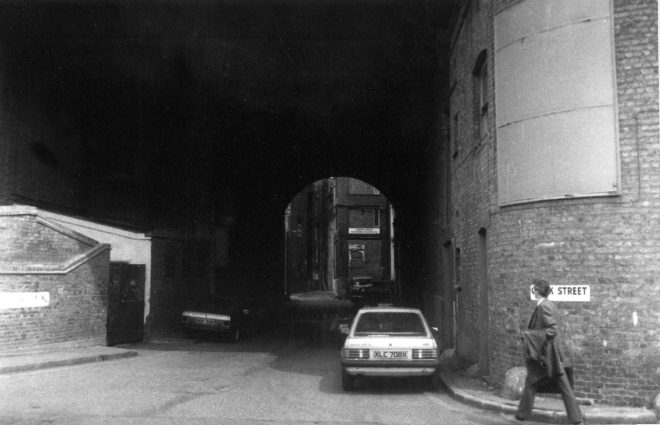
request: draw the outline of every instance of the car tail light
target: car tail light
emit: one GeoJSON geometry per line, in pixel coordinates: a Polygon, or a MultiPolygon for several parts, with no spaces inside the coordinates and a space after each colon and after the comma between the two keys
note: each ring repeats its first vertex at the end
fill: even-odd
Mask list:
{"type": "Polygon", "coordinates": [[[413,351],[412,355],[413,359],[434,359],[438,357],[438,353],[437,349],[413,349],[413,351]]]}
{"type": "Polygon", "coordinates": [[[369,350],[367,349],[344,349],[344,357],[348,359],[368,359],[369,357],[369,350]]]}

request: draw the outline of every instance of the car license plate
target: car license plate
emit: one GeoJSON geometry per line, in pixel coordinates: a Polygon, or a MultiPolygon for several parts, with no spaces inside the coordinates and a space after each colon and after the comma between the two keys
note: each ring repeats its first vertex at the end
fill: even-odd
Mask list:
{"type": "Polygon", "coordinates": [[[210,319],[199,318],[195,321],[199,324],[210,324],[214,322],[210,319]]]}
{"type": "Polygon", "coordinates": [[[407,360],[411,359],[411,351],[407,350],[372,350],[372,359],[377,360],[407,360]]]}

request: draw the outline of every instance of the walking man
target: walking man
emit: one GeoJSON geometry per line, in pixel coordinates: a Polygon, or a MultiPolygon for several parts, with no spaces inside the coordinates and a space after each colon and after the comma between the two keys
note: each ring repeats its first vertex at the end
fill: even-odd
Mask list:
{"type": "Polygon", "coordinates": [[[528,325],[528,329],[522,333],[527,371],[527,375],[522,396],[515,418],[521,421],[528,419],[531,413],[539,385],[550,382],[555,384],[561,394],[570,424],[583,424],[582,414],[579,407],[565,369],[568,364],[560,348],[556,318],[556,306],[546,298],[550,293],[551,288],[548,282],[541,279],[533,280],[533,291],[538,301],[528,325]]]}

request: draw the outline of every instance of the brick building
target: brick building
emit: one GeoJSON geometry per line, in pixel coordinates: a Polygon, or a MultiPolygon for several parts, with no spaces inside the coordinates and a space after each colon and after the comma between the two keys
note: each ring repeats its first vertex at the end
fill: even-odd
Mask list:
{"type": "Polygon", "coordinates": [[[658,127],[658,71],[657,2],[650,0],[607,0],[571,1],[513,0],[487,2],[479,0],[466,2],[456,15],[450,46],[450,105],[443,118],[450,130],[450,142],[438,165],[446,165],[449,195],[441,200],[442,228],[434,253],[441,260],[436,283],[428,283],[435,315],[453,324],[445,330],[444,340],[478,365],[493,383],[501,383],[506,370],[524,364],[518,335],[535,307],[528,293],[533,278],[544,278],[557,285],[589,285],[592,294],[587,302],[559,302],[561,327],[576,367],[576,395],[614,404],[645,405],[658,390],[660,379],[660,238],[660,173],[658,127]]]}
{"type": "Polygon", "coordinates": [[[108,306],[108,273],[110,246],[96,241],[51,221],[38,217],[36,208],[26,207],[0,207],[0,295],[0,352],[23,352],[46,347],[69,347],[105,344],[108,306]]]}
{"type": "Polygon", "coordinates": [[[322,205],[321,200],[321,195],[323,184],[321,180],[305,187],[291,201],[284,214],[285,251],[285,271],[284,292],[288,294],[313,290],[326,290],[330,289],[325,278],[327,270],[321,270],[321,255],[327,251],[322,249],[320,242],[321,232],[327,230],[321,228],[320,223],[322,205]]]}
{"type": "Polygon", "coordinates": [[[212,245],[208,239],[195,239],[174,233],[160,232],[142,233],[28,206],[0,206],[0,249],[2,260],[0,264],[0,320],[4,325],[2,351],[16,351],[66,345],[115,344],[140,340],[145,337],[169,334],[177,330],[181,311],[186,305],[218,288],[213,288],[212,245]]]}
{"type": "Polygon", "coordinates": [[[369,277],[374,280],[383,281],[394,280],[395,276],[393,264],[392,235],[391,219],[393,212],[386,196],[375,187],[358,179],[347,177],[335,177],[334,202],[336,235],[333,248],[335,252],[335,273],[337,278],[346,283],[350,284],[352,277],[369,277]]]}

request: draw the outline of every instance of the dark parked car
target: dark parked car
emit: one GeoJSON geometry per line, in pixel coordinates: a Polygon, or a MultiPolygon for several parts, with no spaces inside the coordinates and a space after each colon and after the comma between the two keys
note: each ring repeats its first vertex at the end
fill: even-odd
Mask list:
{"type": "Polygon", "coordinates": [[[245,333],[254,333],[260,328],[263,318],[259,308],[252,301],[238,297],[213,297],[199,302],[183,311],[181,321],[183,327],[189,334],[202,333],[227,336],[232,341],[237,342],[245,333]]]}
{"type": "Polygon", "coordinates": [[[313,339],[321,339],[327,336],[338,337],[338,326],[342,318],[351,316],[353,308],[352,301],[341,299],[332,291],[309,291],[311,292],[294,293],[289,296],[289,301],[284,304],[282,313],[287,319],[291,330],[298,335],[305,335],[313,339]]]}
{"type": "Polygon", "coordinates": [[[366,306],[382,306],[393,305],[394,301],[394,281],[373,280],[371,277],[365,276],[352,277],[352,282],[351,286],[347,287],[347,296],[353,303],[356,307],[360,308],[366,306]]]}

